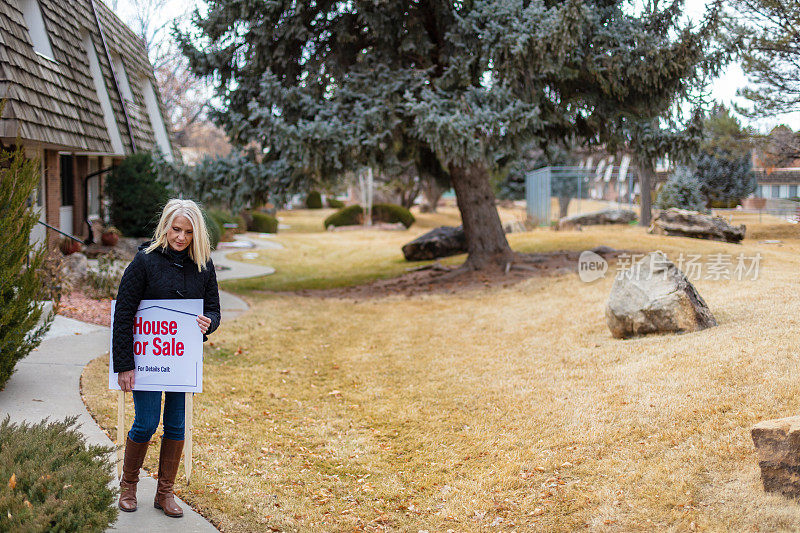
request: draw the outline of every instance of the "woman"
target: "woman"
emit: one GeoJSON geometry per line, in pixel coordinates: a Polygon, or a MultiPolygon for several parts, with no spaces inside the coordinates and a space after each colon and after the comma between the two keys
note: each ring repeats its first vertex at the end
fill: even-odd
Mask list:
{"type": "MultiPolygon", "coordinates": [[[[135,419],[126,440],[119,508],[130,513],[137,509],[136,490],[140,470],[151,438],[158,426],[161,407],[161,391],[133,391],[135,383],[133,344],[134,317],[142,299],[174,299],[179,298],[204,299],[203,314],[197,317],[197,324],[203,334],[203,340],[218,327],[221,317],[219,295],[214,267],[210,257],[210,244],[204,219],[198,205],[190,200],[172,199],[165,206],[151,242],[142,244],[132,262],[126,269],[120,282],[114,315],[113,342],[113,365],[122,391],[132,391],[135,408],[135,419]]],[[[185,393],[165,392],[163,423],[164,433],[161,444],[158,472],[158,487],[153,505],[171,517],[181,517],[184,511],[175,503],[172,490],[177,473],[184,442],[184,403],[185,393]]]]}

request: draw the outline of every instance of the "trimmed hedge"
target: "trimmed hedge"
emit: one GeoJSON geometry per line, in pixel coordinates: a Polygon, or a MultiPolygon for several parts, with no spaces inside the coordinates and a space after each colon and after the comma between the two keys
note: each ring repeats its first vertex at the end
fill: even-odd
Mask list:
{"type": "MultiPolygon", "coordinates": [[[[415,221],[415,219],[409,210],[395,204],[383,204],[379,203],[373,205],[372,218],[373,223],[377,222],[394,223],[400,222],[407,228],[411,226],[415,221]]],[[[340,210],[326,218],[324,224],[326,229],[330,226],[338,226],[357,225],[363,223],[363,208],[359,205],[352,205],[340,210]]]]}
{"type": "Polygon", "coordinates": [[[310,191],[306,199],[306,207],[310,209],[321,209],[323,206],[322,202],[321,195],[318,191],[310,191]]]}
{"type": "Polygon", "coordinates": [[[212,217],[206,210],[202,210],[204,218],[207,228],[209,238],[212,250],[216,249],[222,234],[222,229],[221,227],[214,217],[212,217]]]}
{"type": "Polygon", "coordinates": [[[228,212],[222,209],[217,209],[211,208],[207,210],[207,211],[210,216],[217,222],[220,228],[224,229],[224,224],[236,223],[235,217],[228,212]]]}
{"type": "Polygon", "coordinates": [[[329,197],[328,199],[327,197],[327,203],[330,208],[334,208],[339,209],[345,207],[345,203],[333,197],[329,197]]]}
{"type": "Polygon", "coordinates": [[[243,233],[247,231],[247,225],[246,221],[244,217],[240,215],[235,215],[233,222],[237,224],[237,228],[235,233],[239,234],[243,233]]]}
{"type": "Polygon", "coordinates": [[[261,233],[278,233],[278,219],[263,212],[253,211],[248,213],[252,218],[252,222],[248,230],[261,233]]]}
{"type": "Polygon", "coordinates": [[[335,227],[339,226],[356,225],[362,223],[363,214],[363,210],[360,205],[352,205],[340,210],[326,218],[324,222],[324,227],[327,229],[330,225],[335,227]]]}
{"type": "Polygon", "coordinates": [[[62,422],[49,422],[11,424],[8,416],[0,424],[0,531],[104,531],[117,519],[118,510],[115,501],[117,491],[108,485],[113,481],[111,457],[112,447],[86,446],[85,438],[77,429],[77,416],[68,417],[62,422]]]}
{"type": "Polygon", "coordinates": [[[411,226],[416,220],[409,210],[399,205],[393,204],[379,204],[373,204],[372,213],[372,218],[373,222],[378,222],[395,223],[400,222],[407,228],[411,226]]]}

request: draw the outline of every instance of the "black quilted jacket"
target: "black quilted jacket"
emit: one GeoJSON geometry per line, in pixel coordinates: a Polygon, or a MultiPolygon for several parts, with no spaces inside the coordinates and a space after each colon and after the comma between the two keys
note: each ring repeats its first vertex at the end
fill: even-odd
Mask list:
{"type": "MultiPolygon", "coordinates": [[[[148,254],[143,251],[150,243],[141,244],[138,252],[126,269],[121,280],[116,301],[112,336],[113,340],[113,360],[114,372],[121,372],[134,369],[133,342],[133,332],[134,318],[141,300],[146,299],[204,299],[203,314],[212,320],[206,334],[212,333],[219,325],[221,317],[219,294],[214,266],[210,259],[203,271],[198,271],[197,266],[189,257],[187,251],[176,252],[169,247],[166,251],[160,248],[148,254]]],[[[203,341],[208,340],[204,334],[203,341]]]]}

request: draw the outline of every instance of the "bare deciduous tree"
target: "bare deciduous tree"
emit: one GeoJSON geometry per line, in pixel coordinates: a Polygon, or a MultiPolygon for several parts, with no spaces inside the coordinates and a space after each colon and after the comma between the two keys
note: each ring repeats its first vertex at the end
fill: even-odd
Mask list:
{"type": "Polygon", "coordinates": [[[210,91],[206,82],[191,73],[187,60],[179,50],[172,36],[172,28],[182,24],[188,19],[189,9],[186,3],[179,0],[129,0],[130,13],[127,22],[134,32],[144,41],[150,61],[153,66],[160,95],[165,106],[177,143],[181,146],[191,146],[211,155],[224,155],[230,151],[230,145],[222,132],[208,120],[207,115],[210,91]],[[172,13],[178,13],[176,17],[167,15],[172,13]]]}

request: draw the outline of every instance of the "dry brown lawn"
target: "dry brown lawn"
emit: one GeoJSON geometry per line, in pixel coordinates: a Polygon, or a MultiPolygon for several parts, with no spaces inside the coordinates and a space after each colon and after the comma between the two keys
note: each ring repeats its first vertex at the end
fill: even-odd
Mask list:
{"type": "MultiPolygon", "coordinates": [[[[720,324],[701,332],[623,340],[611,339],[603,314],[613,275],[587,285],[575,275],[532,278],[511,287],[458,293],[362,300],[311,298],[286,293],[251,296],[252,310],[214,335],[206,349],[205,392],[196,396],[194,469],[191,487],[180,481],[179,492],[224,531],[500,531],[793,531],[800,522],[800,504],[763,492],[749,430],[759,420],[795,415],[800,407],[800,344],[798,335],[800,239],[784,239],[783,244],[765,244],[751,238],[739,245],[648,235],[638,226],[570,232],[537,231],[510,236],[515,249],[534,251],[558,246],[575,249],[604,245],[641,250],[661,249],[673,258],[680,253],[763,254],[757,280],[698,280],[694,282],[720,324]]],[[[86,369],[82,383],[86,401],[102,425],[113,434],[115,401],[106,389],[107,361],[101,356],[86,369]]],[[[156,450],[153,445],[147,464],[153,468],[156,450]]]]}

